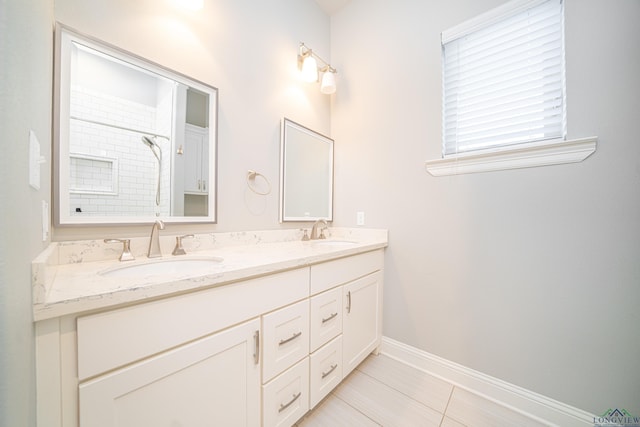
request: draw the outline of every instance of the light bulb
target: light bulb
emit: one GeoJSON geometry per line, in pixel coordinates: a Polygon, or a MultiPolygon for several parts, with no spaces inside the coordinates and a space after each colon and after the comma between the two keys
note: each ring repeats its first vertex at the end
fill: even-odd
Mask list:
{"type": "Polygon", "coordinates": [[[314,82],[318,80],[318,72],[316,60],[310,55],[304,59],[302,66],[302,79],[307,82],[314,82]]]}
{"type": "Polygon", "coordinates": [[[327,70],[324,74],[322,78],[321,87],[320,89],[322,94],[331,94],[335,93],[336,89],[335,73],[331,71],[327,70]]]}

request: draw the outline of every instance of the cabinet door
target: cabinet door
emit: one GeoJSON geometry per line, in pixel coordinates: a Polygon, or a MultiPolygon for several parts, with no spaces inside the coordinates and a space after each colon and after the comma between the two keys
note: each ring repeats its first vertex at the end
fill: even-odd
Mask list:
{"type": "Polygon", "coordinates": [[[131,427],[152,426],[157,427],[190,426],[260,426],[260,368],[256,351],[256,334],[259,330],[260,322],[256,319],[156,356],[130,366],[83,383],[79,387],[79,414],[81,427],[131,427]]]}
{"type": "Polygon", "coordinates": [[[344,309],[343,324],[343,376],[344,378],[376,348],[381,343],[382,295],[382,273],[379,271],[349,283],[343,286],[343,305],[344,309]]]}
{"type": "Polygon", "coordinates": [[[207,129],[187,124],[185,128],[184,153],[184,191],[188,193],[203,194],[208,192],[208,136],[207,129]]]}

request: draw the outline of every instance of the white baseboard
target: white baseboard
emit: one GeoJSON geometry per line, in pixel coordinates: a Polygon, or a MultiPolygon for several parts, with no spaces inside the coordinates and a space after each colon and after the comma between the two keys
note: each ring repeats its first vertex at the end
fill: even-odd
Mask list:
{"type": "Polygon", "coordinates": [[[594,415],[589,413],[482,373],[386,337],[382,337],[381,353],[387,356],[412,366],[461,388],[479,395],[490,400],[549,424],[565,427],[577,427],[594,426],[594,415]]]}

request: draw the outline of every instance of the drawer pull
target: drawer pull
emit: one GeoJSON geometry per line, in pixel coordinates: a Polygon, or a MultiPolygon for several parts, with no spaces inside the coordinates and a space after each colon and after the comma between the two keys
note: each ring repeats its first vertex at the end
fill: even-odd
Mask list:
{"type": "Polygon", "coordinates": [[[279,413],[285,410],[286,409],[296,401],[300,397],[302,393],[301,392],[297,392],[299,393],[293,395],[293,397],[288,403],[284,404],[280,404],[280,408],[278,410],[279,413]]]}
{"type": "Polygon", "coordinates": [[[323,379],[330,375],[337,367],[338,366],[337,364],[333,364],[327,372],[322,372],[321,377],[323,379]]]}
{"type": "Polygon", "coordinates": [[[347,313],[350,313],[351,311],[351,293],[349,290],[347,293],[347,313]]]}
{"type": "Polygon", "coordinates": [[[331,320],[337,316],[339,314],[336,312],[334,313],[332,313],[329,317],[325,318],[322,319],[322,324],[323,324],[331,320]]]}
{"type": "Polygon", "coordinates": [[[298,333],[294,333],[290,338],[280,340],[279,345],[281,346],[285,344],[294,340],[302,335],[302,332],[296,332],[298,333]]]}

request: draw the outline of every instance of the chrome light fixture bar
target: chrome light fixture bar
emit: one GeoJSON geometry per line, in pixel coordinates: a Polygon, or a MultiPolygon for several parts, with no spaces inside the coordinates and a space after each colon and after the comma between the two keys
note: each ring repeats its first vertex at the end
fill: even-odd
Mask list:
{"type": "Polygon", "coordinates": [[[336,90],[336,82],[335,75],[337,74],[337,70],[331,66],[328,62],[324,60],[316,54],[301,41],[299,48],[298,57],[298,64],[303,80],[307,82],[317,82],[319,79],[319,73],[323,73],[322,75],[320,91],[324,94],[333,94],[336,90]],[[320,68],[318,65],[318,61],[323,64],[320,68]]]}

